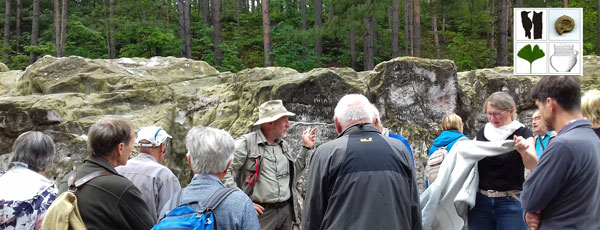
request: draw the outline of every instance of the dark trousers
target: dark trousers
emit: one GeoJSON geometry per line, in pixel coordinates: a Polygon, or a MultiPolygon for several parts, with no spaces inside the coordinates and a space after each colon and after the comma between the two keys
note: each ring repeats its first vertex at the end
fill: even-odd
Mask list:
{"type": "Polygon", "coordinates": [[[262,205],[265,209],[262,215],[259,216],[259,222],[262,230],[292,230],[293,214],[293,208],[291,203],[287,201],[287,204],[283,206],[279,207],[271,207],[267,203],[266,205],[262,205]]]}

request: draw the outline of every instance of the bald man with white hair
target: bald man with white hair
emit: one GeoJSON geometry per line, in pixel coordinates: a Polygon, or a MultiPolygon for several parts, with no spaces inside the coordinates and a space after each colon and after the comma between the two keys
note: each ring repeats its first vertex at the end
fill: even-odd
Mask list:
{"type": "Polygon", "coordinates": [[[377,120],[374,116],[373,107],[365,96],[357,94],[349,94],[340,99],[335,109],[334,124],[339,135],[336,139],[318,147],[313,155],[310,166],[307,192],[302,219],[302,229],[421,229],[421,217],[418,191],[416,182],[415,167],[408,150],[401,141],[381,135],[378,128],[372,123],[377,120]]]}

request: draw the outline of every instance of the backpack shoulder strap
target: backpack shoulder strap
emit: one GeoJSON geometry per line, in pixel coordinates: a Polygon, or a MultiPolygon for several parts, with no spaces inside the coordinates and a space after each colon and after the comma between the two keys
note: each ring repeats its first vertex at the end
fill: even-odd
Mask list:
{"type": "Polygon", "coordinates": [[[204,204],[204,208],[205,207],[207,211],[213,211],[225,198],[236,190],[236,189],[229,188],[227,187],[223,187],[214,192],[206,201],[204,204]]]}
{"type": "MultiPolygon", "coordinates": [[[[105,171],[97,171],[89,174],[79,179],[75,180],[75,176],[74,176],[71,178],[69,178],[70,189],[76,190],[78,188],[95,178],[102,176],[110,175],[113,174],[109,172],[104,170],[105,171]]],[[[76,172],[73,174],[76,175],[76,172]]]]}

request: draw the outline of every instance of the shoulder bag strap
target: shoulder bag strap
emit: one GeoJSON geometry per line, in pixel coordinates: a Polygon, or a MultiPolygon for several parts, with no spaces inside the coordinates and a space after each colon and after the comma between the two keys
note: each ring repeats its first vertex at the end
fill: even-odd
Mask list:
{"type": "Polygon", "coordinates": [[[95,178],[102,176],[110,175],[113,174],[107,171],[97,171],[89,174],[79,179],[75,180],[76,172],[75,170],[74,175],[74,177],[73,175],[70,179],[69,177],[70,189],[75,190],[95,178]]]}

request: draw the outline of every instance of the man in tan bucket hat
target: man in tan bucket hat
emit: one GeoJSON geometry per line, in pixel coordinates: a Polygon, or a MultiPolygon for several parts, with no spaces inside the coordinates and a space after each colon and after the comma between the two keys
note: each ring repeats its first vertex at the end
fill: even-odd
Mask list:
{"type": "Polygon", "coordinates": [[[298,195],[293,187],[301,172],[305,168],[309,150],[314,148],[315,133],[316,128],[304,130],[302,137],[303,147],[295,158],[287,143],[282,138],[290,127],[288,117],[296,115],[284,107],[281,100],[272,100],[259,105],[259,118],[254,125],[260,127],[255,131],[241,136],[236,141],[234,156],[230,169],[224,179],[225,184],[230,187],[240,187],[252,200],[259,219],[261,229],[269,230],[274,229],[292,229],[292,225],[298,215],[295,211],[294,205],[299,205],[295,202],[298,195]]]}

